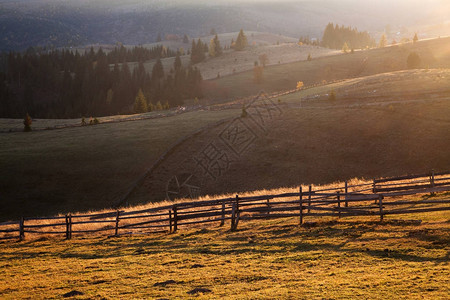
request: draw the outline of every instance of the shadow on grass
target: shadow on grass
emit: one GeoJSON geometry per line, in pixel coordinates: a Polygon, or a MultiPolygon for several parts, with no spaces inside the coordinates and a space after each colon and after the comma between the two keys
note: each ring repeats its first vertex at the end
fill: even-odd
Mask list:
{"type": "Polygon", "coordinates": [[[308,261],[317,259],[317,252],[339,255],[364,256],[370,256],[383,259],[392,259],[410,262],[430,262],[439,263],[448,262],[450,253],[443,257],[432,257],[415,254],[411,247],[419,249],[444,249],[450,244],[450,240],[447,228],[439,229],[416,228],[417,221],[402,221],[397,220],[382,222],[368,222],[362,223],[345,221],[335,222],[311,223],[301,227],[297,225],[284,225],[270,224],[264,227],[259,227],[254,224],[244,225],[235,233],[227,230],[203,229],[170,235],[149,236],[148,238],[132,238],[128,237],[112,238],[104,238],[84,244],[77,241],[59,242],[60,252],[53,247],[54,241],[17,243],[17,251],[8,252],[0,251],[0,257],[10,260],[16,260],[49,257],[54,257],[62,259],[76,259],[89,260],[113,258],[126,256],[157,255],[162,253],[182,255],[187,254],[213,255],[214,256],[251,254],[262,255],[277,255],[283,260],[287,253],[295,257],[291,260],[308,261]],[[405,238],[422,242],[403,249],[389,249],[389,246],[383,247],[384,241],[391,241],[385,245],[400,245],[405,238]],[[388,236],[384,235],[388,230],[395,231],[395,235],[388,236]],[[362,236],[368,233],[372,234],[366,238],[362,236]]]}

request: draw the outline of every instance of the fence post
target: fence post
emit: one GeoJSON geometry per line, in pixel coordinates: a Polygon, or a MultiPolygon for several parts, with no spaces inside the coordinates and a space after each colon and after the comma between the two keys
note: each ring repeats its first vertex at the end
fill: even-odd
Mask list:
{"type": "Polygon", "coordinates": [[[174,213],[173,220],[173,233],[176,233],[177,229],[178,222],[177,217],[177,205],[173,205],[173,215],[174,213]]]}
{"type": "Polygon", "coordinates": [[[120,212],[121,211],[117,210],[116,215],[115,230],[115,236],[118,236],[119,223],[120,219],[120,212]]]}
{"type": "Polygon", "coordinates": [[[232,204],[232,208],[231,223],[231,231],[234,231],[235,230],[235,226],[236,212],[236,203],[233,202],[232,204]]]}
{"type": "Polygon", "coordinates": [[[337,191],[337,195],[338,207],[338,217],[341,218],[341,202],[340,191],[337,191]]]}
{"type": "Polygon", "coordinates": [[[384,195],[379,195],[378,202],[379,202],[380,216],[380,222],[384,221],[383,220],[383,210],[382,201],[384,197],[382,196],[384,195]]]}
{"type": "MultiPolygon", "coordinates": [[[[430,187],[433,188],[435,187],[434,176],[434,168],[431,172],[430,179],[430,187]]],[[[432,192],[431,191],[430,195],[434,195],[436,193],[432,192]]]]}
{"type": "Polygon", "coordinates": [[[169,212],[169,233],[173,232],[172,231],[172,212],[171,210],[167,211],[169,212]]]}
{"type": "Polygon", "coordinates": [[[239,202],[239,197],[240,196],[236,195],[236,217],[235,224],[235,228],[236,230],[240,219],[240,215],[239,202]]]}
{"type": "Polygon", "coordinates": [[[66,227],[66,238],[67,240],[70,239],[69,228],[69,219],[68,214],[65,215],[66,227]]]}
{"type": "MultiPolygon", "coordinates": [[[[372,191],[373,194],[377,193],[376,192],[376,185],[375,178],[373,178],[372,191]]],[[[375,203],[376,205],[377,201],[376,199],[374,203],[375,203]]]]}
{"type": "Polygon", "coordinates": [[[225,202],[226,201],[222,200],[222,219],[220,225],[221,227],[224,226],[225,222],[225,202]]]}
{"type": "Polygon", "coordinates": [[[299,195],[300,211],[300,225],[302,225],[303,221],[303,201],[302,197],[303,195],[302,190],[302,186],[300,186],[299,191],[299,195]]]}
{"type": "Polygon", "coordinates": [[[310,213],[311,199],[312,186],[310,185],[309,184],[308,199],[308,214],[310,213]]]}
{"type": "Polygon", "coordinates": [[[267,206],[267,215],[271,214],[270,213],[271,206],[270,205],[270,201],[268,197],[266,204],[267,206]]]}
{"type": "Polygon", "coordinates": [[[69,222],[69,239],[73,238],[72,237],[72,216],[70,212],[68,216],[69,222]]]}
{"type": "Polygon", "coordinates": [[[348,183],[346,179],[345,184],[345,207],[348,207],[348,183]]]}
{"type": "Polygon", "coordinates": [[[25,239],[24,224],[24,219],[22,216],[19,223],[19,240],[21,241],[25,239]]]}

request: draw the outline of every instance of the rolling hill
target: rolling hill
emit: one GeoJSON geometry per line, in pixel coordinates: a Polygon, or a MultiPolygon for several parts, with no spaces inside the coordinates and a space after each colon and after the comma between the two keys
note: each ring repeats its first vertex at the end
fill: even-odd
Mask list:
{"type": "Polygon", "coordinates": [[[128,203],[141,203],[150,199],[156,200],[166,197],[166,191],[172,189],[174,177],[181,181],[191,176],[189,184],[201,188],[201,194],[218,194],[313,183],[330,183],[355,177],[368,179],[381,176],[394,176],[400,174],[429,172],[432,168],[442,170],[450,169],[448,132],[450,132],[450,91],[449,86],[450,74],[449,70],[413,70],[374,75],[310,89],[272,99],[273,103],[261,102],[259,110],[250,105],[247,109],[249,116],[240,119],[240,112],[235,114],[235,119],[193,137],[177,147],[169,157],[149,174],[141,187],[128,199],[128,203]],[[235,148],[224,136],[225,132],[247,131],[247,135],[237,138],[242,146],[235,148]],[[331,101],[328,95],[333,89],[337,98],[331,101]],[[266,106],[271,107],[270,115],[263,113],[266,106]],[[209,164],[204,157],[209,157],[209,164]]]}
{"type": "Polygon", "coordinates": [[[212,103],[234,98],[257,94],[261,90],[271,92],[294,89],[298,81],[303,81],[305,85],[310,85],[330,81],[352,78],[407,69],[407,57],[412,52],[418,53],[422,61],[421,68],[450,68],[450,37],[420,41],[414,44],[410,43],[375,49],[360,51],[356,51],[352,54],[339,55],[322,57],[316,57],[314,52],[311,53],[313,61],[304,61],[273,66],[264,70],[262,83],[255,83],[252,71],[244,72],[234,75],[204,82],[204,91],[206,99],[211,99],[212,103]]]}
{"type": "MultiPolygon", "coordinates": [[[[261,86],[251,83],[249,73],[241,73],[211,81],[218,85],[240,87],[231,89],[236,96],[253,95],[263,88],[269,91],[290,88],[300,78],[307,84],[320,81],[321,71],[314,71],[315,67],[330,65],[333,71],[327,79],[355,77],[348,81],[322,85],[280,98],[283,117],[274,121],[274,131],[260,133],[248,150],[258,148],[257,152],[235,165],[230,165],[221,182],[205,184],[203,191],[209,193],[290,185],[302,182],[327,182],[358,176],[365,177],[395,175],[433,168],[449,169],[448,158],[444,155],[448,147],[444,133],[448,131],[448,85],[448,70],[413,71],[386,74],[362,79],[358,77],[397,68],[380,66],[380,62],[389,57],[389,53],[399,53],[391,60],[404,70],[405,57],[414,47],[431,66],[448,66],[448,38],[407,45],[321,58],[313,61],[266,67],[265,74],[273,74],[261,86]],[[326,94],[335,88],[337,100],[329,104],[326,94]],[[360,73],[354,73],[361,66],[355,62],[367,58],[367,65],[360,73]],[[239,170],[245,170],[248,186],[242,182],[239,170]],[[309,70],[312,81],[296,76],[297,72],[306,76],[309,70]],[[378,101],[393,102],[386,106],[376,107],[378,101]],[[363,163],[361,155],[368,151],[369,159],[363,163]],[[301,110],[300,104],[308,106],[310,102],[314,108],[301,110]],[[412,102],[430,98],[430,103],[412,102]],[[305,138],[312,139],[304,144],[299,141],[305,138]],[[370,127],[384,123],[370,132],[370,127]],[[256,174],[262,174],[264,180],[259,180],[256,174]],[[291,142],[275,137],[288,137],[291,142]],[[351,160],[357,153],[359,161],[351,160]],[[421,134],[416,137],[411,128],[421,134]],[[385,162],[376,165],[377,158],[385,162]],[[348,165],[345,170],[339,166],[348,165]]],[[[98,209],[116,205],[144,173],[174,144],[207,126],[213,126],[221,120],[228,120],[241,116],[242,102],[225,106],[212,106],[196,111],[168,117],[161,116],[156,118],[130,122],[112,123],[47,131],[36,131],[29,134],[14,132],[0,134],[0,190],[5,208],[1,212],[2,219],[98,209]]],[[[219,126],[203,132],[173,153],[130,199],[130,204],[165,199],[166,184],[202,146],[215,140],[219,126]]],[[[22,120],[2,120],[1,124],[7,129],[21,125],[22,120]]],[[[36,125],[42,123],[44,128],[52,124],[52,120],[39,120],[36,125]]],[[[79,124],[80,120],[55,121],[79,124]]]]}

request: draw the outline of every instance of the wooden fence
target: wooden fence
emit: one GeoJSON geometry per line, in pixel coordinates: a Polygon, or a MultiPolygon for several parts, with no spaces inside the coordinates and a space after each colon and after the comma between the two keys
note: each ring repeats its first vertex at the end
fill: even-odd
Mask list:
{"type": "Polygon", "coordinates": [[[318,217],[329,216],[339,218],[357,216],[378,216],[382,222],[385,215],[410,214],[450,210],[450,199],[437,199],[433,197],[423,197],[418,200],[404,200],[399,196],[424,194],[450,191],[450,172],[436,173],[432,172],[428,174],[375,179],[371,182],[355,185],[348,185],[346,181],[343,186],[327,189],[313,190],[311,186],[299,188],[298,192],[246,197],[237,196],[232,198],[176,203],[168,205],[133,211],[118,210],[104,213],[90,214],[68,214],[64,216],[27,218],[22,218],[18,221],[0,223],[0,240],[18,239],[23,240],[26,235],[56,235],[63,236],[67,239],[71,239],[73,234],[85,234],[102,233],[112,236],[131,234],[145,234],[157,232],[176,232],[180,226],[184,226],[204,223],[216,223],[223,227],[229,219],[231,230],[236,230],[240,221],[247,220],[296,217],[301,225],[306,217],[318,217]]]}

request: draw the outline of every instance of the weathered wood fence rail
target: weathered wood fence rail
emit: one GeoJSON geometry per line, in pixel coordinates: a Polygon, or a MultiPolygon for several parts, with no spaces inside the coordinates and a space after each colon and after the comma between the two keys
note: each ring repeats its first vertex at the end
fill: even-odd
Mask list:
{"type": "Polygon", "coordinates": [[[300,187],[298,192],[281,194],[244,197],[237,196],[232,198],[177,203],[142,210],[130,211],[118,210],[105,213],[89,214],[68,214],[64,216],[48,217],[22,218],[18,221],[0,223],[0,240],[18,239],[23,240],[26,235],[61,235],[70,240],[73,234],[90,234],[102,232],[112,236],[131,234],[145,234],[157,232],[176,232],[179,226],[206,223],[217,223],[223,227],[226,221],[230,220],[231,230],[236,230],[240,220],[296,217],[301,225],[306,217],[318,217],[329,216],[339,218],[357,216],[377,216],[382,220],[387,215],[419,213],[450,210],[450,199],[438,199],[431,197],[423,197],[416,200],[398,198],[405,195],[424,194],[450,191],[450,172],[434,173],[426,174],[377,179],[367,183],[356,185],[348,185],[346,181],[344,186],[329,189],[313,190],[311,185],[306,188],[300,187]]]}

